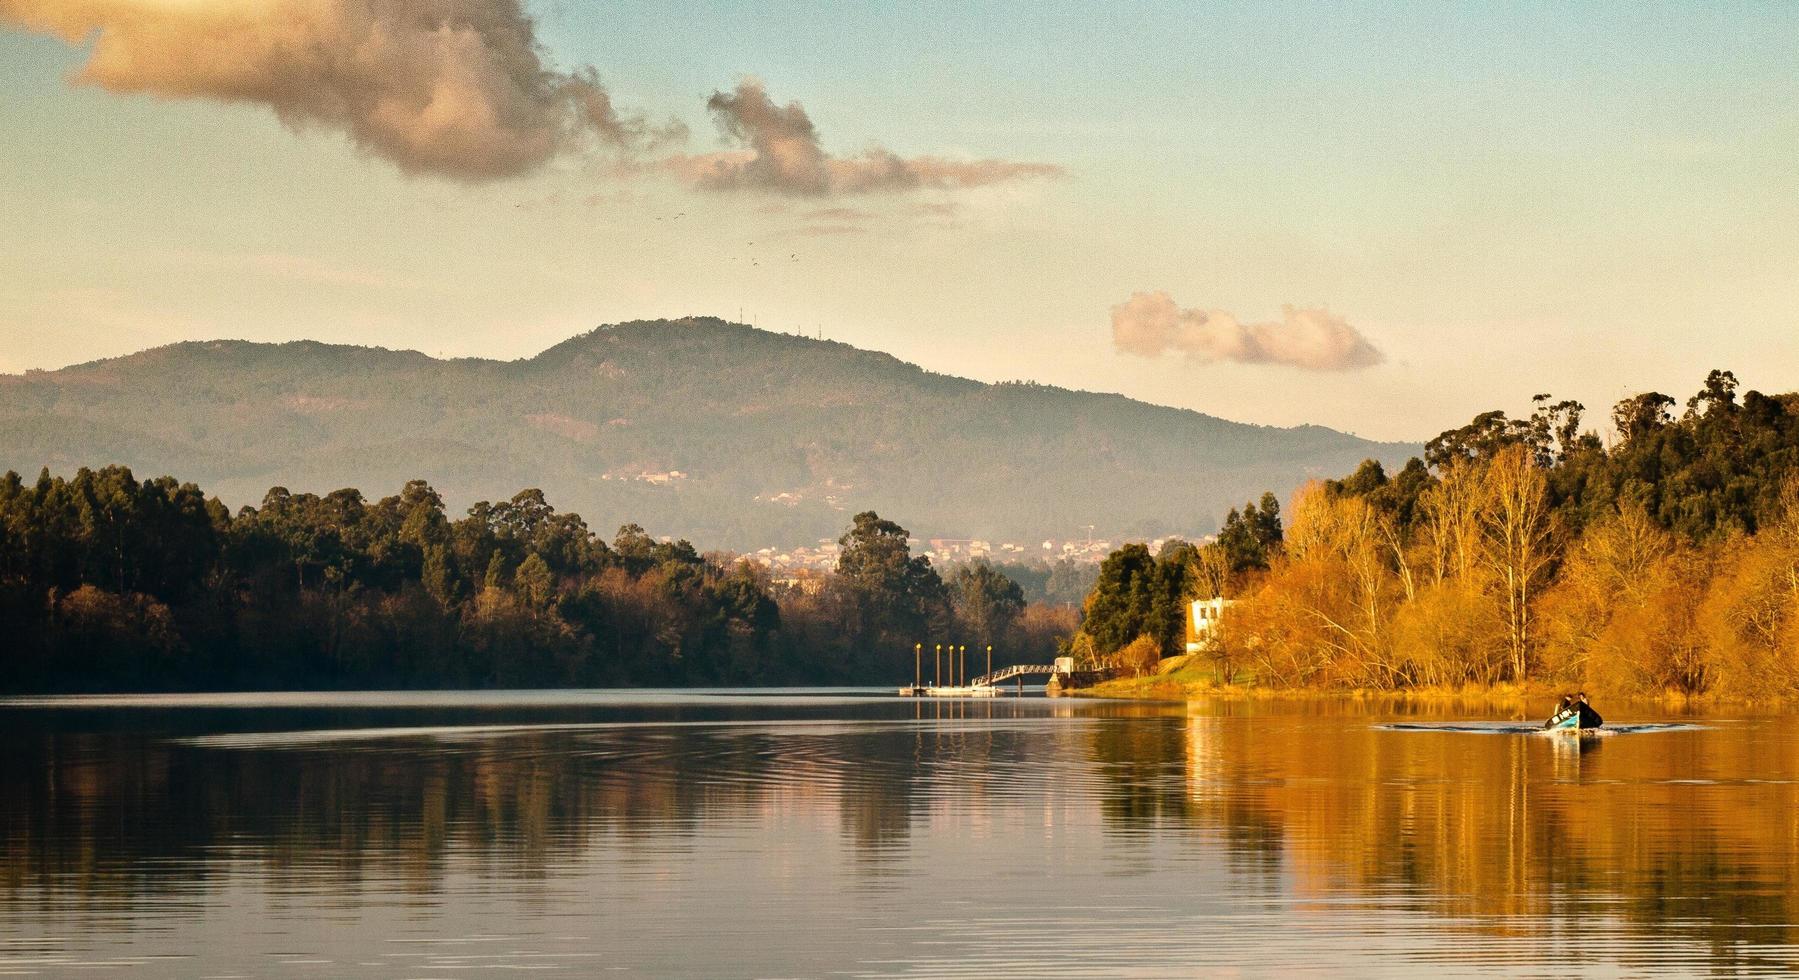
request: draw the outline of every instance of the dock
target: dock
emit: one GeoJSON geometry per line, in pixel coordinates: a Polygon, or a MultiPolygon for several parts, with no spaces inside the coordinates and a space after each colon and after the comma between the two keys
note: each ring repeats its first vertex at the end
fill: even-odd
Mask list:
{"type": "Polygon", "coordinates": [[[906,697],[980,698],[1001,696],[1005,693],[998,687],[991,685],[971,685],[953,686],[904,686],[898,689],[899,696],[906,697]]]}
{"type": "Polygon", "coordinates": [[[925,685],[920,682],[897,689],[900,697],[982,698],[1003,696],[1007,693],[1000,685],[1007,680],[1019,678],[1017,692],[1023,694],[1023,677],[1027,675],[1048,675],[1052,677],[1068,673],[1060,662],[1055,665],[1015,665],[1001,668],[975,678],[964,684],[942,685],[925,685]]]}

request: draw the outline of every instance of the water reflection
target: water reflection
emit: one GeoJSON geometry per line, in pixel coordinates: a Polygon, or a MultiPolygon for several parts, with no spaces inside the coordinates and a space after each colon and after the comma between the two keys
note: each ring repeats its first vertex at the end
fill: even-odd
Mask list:
{"type": "Polygon", "coordinates": [[[1601,966],[1626,972],[1785,971],[1797,966],[1799,731],[1789,719],[1763,718],[1586,739],[1390,725],[1468,714],[1364,704],[1117,704],[1032,700],[940,702],[793,698],[409,705],[291,703],[271,712],[164,705],[89,709],[0,708],[0,966],[84,962],[113,943],[137,973],[179,976],[251,965],[260,973],[306,973],[322,956],[333,974],[522,963],[585,975],[601,955],[609,967],[665,975],[1115,972],[1154,975],[1233,963],[1254,972],[1306,967],[1371,971],[1601,966]],[[397,952],[394,943],[464,941],[488,933],[506,937],[504,953],[397,952]]]}

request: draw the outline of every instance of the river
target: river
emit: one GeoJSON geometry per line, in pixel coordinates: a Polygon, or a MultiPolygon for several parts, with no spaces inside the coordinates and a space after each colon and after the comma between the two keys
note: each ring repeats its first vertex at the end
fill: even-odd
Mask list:
{"type": "Polygon", "coordinates": [[[0,705],[0,974],[63,976],[472,978],[497,976],[918,977],[1362,974],[1677,975],[1799,972],[1799,719],[1753,713],[1684,715],[1600,703],[1616,732],[1595,738],[1535,734],[1488,709],[1336,701],[1162,704],[1074,700],[908,701],[869,690],[320,694],[14,699],[0,705]]]}

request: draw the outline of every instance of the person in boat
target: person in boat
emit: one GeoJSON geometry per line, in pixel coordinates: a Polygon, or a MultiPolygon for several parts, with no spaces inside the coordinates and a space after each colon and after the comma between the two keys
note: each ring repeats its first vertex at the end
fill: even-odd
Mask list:
{"type": "Polygon", "coordinates": [[[1558,721],[1565,720],[1573,709],[1574,699],[1574,694],[1564,694],[1558,706],[1553,712],[1549,720],[1545,723],[1544,728],[1554,727],[1558,721]]]}
{"type": "Polygon", "coordinates": [[[1585,729],[1602,727],[1603,720],[1599,713],[1589,705],[1587,695],[1583,692],[1578,692],[1576,696],[1577,708],[1580,718],[1580,728],[1585,729]]]}
{"type": "Polygon", "coordinates": [[[1565,695],[1558,709],[1545,724],[1544,728],[1558,728],[1595,729],[1601,727],[1603,720],[1597,711],[1590,706],[1587,696],[1583,691],[1565,695]]]}

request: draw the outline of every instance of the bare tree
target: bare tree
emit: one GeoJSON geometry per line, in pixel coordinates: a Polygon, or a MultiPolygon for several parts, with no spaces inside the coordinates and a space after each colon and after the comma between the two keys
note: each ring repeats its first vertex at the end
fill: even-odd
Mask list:
{"type": "Polygon", "coordinates": [[[1223,597],[1230,575],[1229,557],[1224,548],[1214,542],[1195,549],[1188,565],[1191,598],[1208,599],[1223,597]]]}
{"type": "Polygon", "coordinates": [[[1439,584],[1450,578],[1467,578],[1478,560],[1482,533],[1480,514],[1483,502],[1483,490],[1480,471],[1475,464],[1457,460],[1442,467],[1438,482],[1421,494],[1422,525],[1432,565],[1432,581],[1439,584]]]}
{"type": "Polygon", "coordinates": [[[1538,587],[1554,558],[1553,523],[1549,508],[1546,476],[1524,446],[1510,446],[1497,453],[1487,467],[1483,482],[1485,505],[1480,511],[1485,543],[1480,556],[1493,573],[1503,593],[1512,679],[1519,682],[1527,676],[1532,638],[1531,607],[1538,587]]]}

